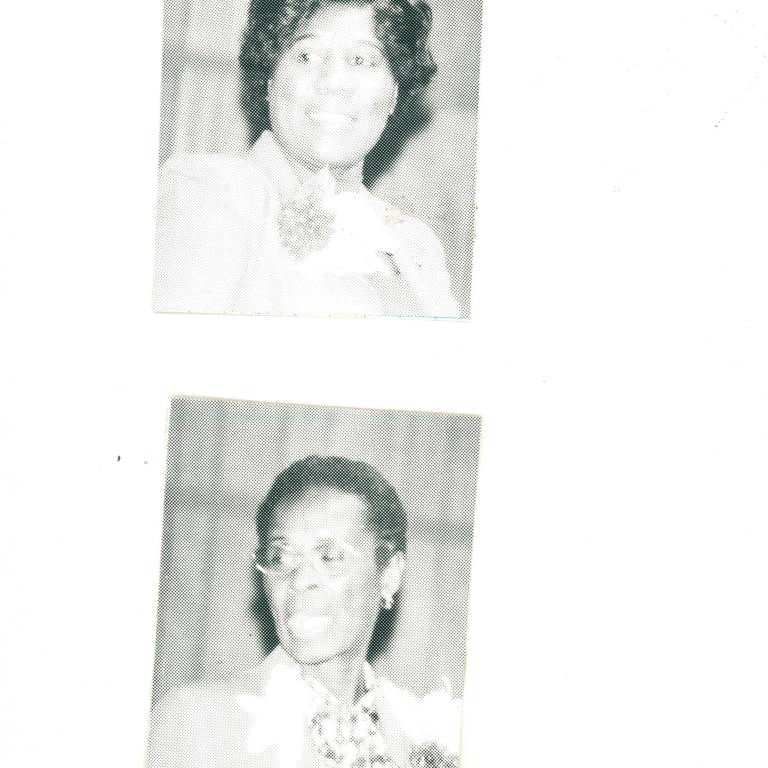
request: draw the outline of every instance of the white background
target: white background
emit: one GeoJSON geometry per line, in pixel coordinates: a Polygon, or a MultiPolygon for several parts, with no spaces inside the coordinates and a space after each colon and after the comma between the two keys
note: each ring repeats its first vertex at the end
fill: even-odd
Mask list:
{"type": "Polygon", "coordinates": [[[161,33],[161,3],[11,3],[3,12],[1,236],[2,388],[0,764],[11,766],[141,766],[151,684],[163,493],[165,419],[170,394],[476,412],[484,418],[471,609],[464,766],[765,766],[768,762],[768,626],[766,622],[768,415],[768,27],[765,2],[486,2],[480,118],[479,190],[472,322],[312,320],[153,316],[149,311],[158,135],[161,33]]]}

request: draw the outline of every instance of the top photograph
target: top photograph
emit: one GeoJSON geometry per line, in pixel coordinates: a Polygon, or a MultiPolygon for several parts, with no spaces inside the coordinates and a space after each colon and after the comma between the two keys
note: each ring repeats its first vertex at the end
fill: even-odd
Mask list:
{"type": "Polygon", "coordinates": [[[481,4],[449,0],[165,0],[157,242],[151,303],[155,312],[307,316],[469,318],[474,228],[478,90],[480,62],[481,4]]]}

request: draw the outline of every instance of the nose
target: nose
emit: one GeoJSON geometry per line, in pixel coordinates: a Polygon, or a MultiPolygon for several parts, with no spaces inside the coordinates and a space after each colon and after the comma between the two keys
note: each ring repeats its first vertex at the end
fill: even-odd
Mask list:
{"type": "Polygon", "coordinates": [[[346,60],[342,55],[331,55],[326,58],[320,71],[317,83],[317,88],[322,93],[334,93],[347,94],[351,92],[352,88],[352,84],[346,60]]]}
{"type": "Polygon", "coordinates": [[[292,575],[292,586],[295,591],[300,592],[319,586],[319,575],[314,566],[308,558],[302,557],[292,575]]]}

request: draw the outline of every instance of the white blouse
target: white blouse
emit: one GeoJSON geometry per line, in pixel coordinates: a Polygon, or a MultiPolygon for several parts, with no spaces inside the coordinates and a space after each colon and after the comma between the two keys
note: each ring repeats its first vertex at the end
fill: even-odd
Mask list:
{"type": "Polygon", "coordinates": [[[354,705],[345,708],[316,680],[303,674],[298,665],[278,646],[259,668],[243,672],[231,680],[172,690],[153,711],[147,768],[410,768],[413,764],[449,768],[458,768],[462,706],[461,699],[452,696],[447,685],[419,698],[383,677],[377,678],[369,666],[365,668],[366,691],[354,705]]]}

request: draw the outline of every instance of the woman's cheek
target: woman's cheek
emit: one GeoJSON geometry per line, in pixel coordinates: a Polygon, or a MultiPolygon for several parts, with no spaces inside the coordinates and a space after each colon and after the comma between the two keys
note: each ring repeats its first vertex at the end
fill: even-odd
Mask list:
{"type": "Polygon", "coordinates": [[[360,582],[356,583],[349,575],[336,580],[328,585],[329,592],[336,606],[336,613],[341,619],[347,631],[352,630],[365,606],[364,591],[360,582]]]}
{"type": "Polygon", "coordinates": [[[364,97],[361,101],[366,104],[369,110],[373,113],[387,115],[391,112],[394,102],[395,87],[394,82],[387,77],[381,76],[377,76],[361,86],[360,91],[364,97]]]}
{"type": "Polygon", "coordinates": [[[348,594],[350,590],[351,580],[350,576],[343,576],[331,581],[327,584],[329,591],[336,595],[348,594]]]}
{"type": "Polygon", "coordinates": [[[280,580],[272,584],[267,588],[267,598],[274,623],[287,631],[286,620],[286,608],[289,601],[289,594],[290,590],[289,583],[284,580],[280,580]]]}
{"type": "Polygon", "coordinates": [[[274,74],[268,93],[268,99],[271,105],[281,110],[291,110],[306,104],[312,95],[314,88],[312,76],[293,67],[292,63],[287,63],[284,68],[279,68],[274,74]]]}

